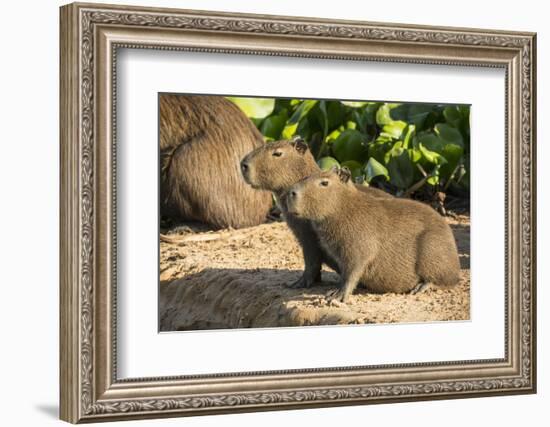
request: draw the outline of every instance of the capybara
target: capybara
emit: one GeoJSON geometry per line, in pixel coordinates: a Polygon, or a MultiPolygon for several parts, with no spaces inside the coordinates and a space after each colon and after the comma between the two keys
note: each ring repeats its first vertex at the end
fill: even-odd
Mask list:
{"type": "Polygon", "coordinates": [[[450,227],[440,215],[430,207],[414,200],[395,198],[391,200],[370,197],[359,191],[351,183],[349,170],[336,168],[330,171],[315,174],[291,187],[286,197],[287,210],[293,215],[311,221],[323,247],[337,262],[344,285],[333,295],[336,300],[346,303],[359,282],[371,292],[378,293],[390,292],[401,293],[410,292],[427,283],[445,287],[456,285],[459,280],[460,265],[456,244],[450,227]]]}
{"type": "Polygon", "coordinates": [[[239,163],[241,158],[250,151],[264,144],[262,136],[251,121],[247,118],[235,104],[221,96],[203,96],[162,94],[159,98],[160,109],[161,215],[175,219],[194,220],[207,223],[216,228],[239,228],[257,225],[263,222],[272,205],[272,198],[270,192],[254,190],[244,183],[241,176],[239,163]]]}
{"type": "MultiPolygon", "coordinates": [[[[297,137],[292,140],[283,140],[268,143],[256,149],[241,160],[241,171],[246,182],[256,189],[267,190],[273,192],[286,221],[302,248],[305,267],[303,275],[289,287],[309,287],[320,281],[322,262],[338,272],[338,265],[332,258],[321,246],[318,238],[309,220],[292,216],[286,210],[282,196],[295,183],[321,170],[310,151],[306,142],[301,137],[297,137]]],[[[394,197],[377,188],[358,185],[357,188],[370,197],[392,198],[394,197]]]]}

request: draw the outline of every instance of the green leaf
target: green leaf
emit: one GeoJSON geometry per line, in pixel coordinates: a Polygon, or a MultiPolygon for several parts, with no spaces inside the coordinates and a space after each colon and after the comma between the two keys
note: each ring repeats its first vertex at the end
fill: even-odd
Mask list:
{"type": "Polygon", "coordinates": [[[355,160],[361,162],[365,161],[368,155],[368,151],[364,143],[366,139],[364,135],[356,130],[349,129],[342,132],[338,138],[332,143],[332,151],[334,155],[341,163],[350,160],[355,160]]]}
{"type": "Polygon", "coordinates": [[[462,135],[459,130],[445,123],[438,123],[434,129],[437,135],[446,142],[455,144],[463,147],[464,143],[462,135]]]}
{"type": "Polygon", "coordinates": [[[439,183],[440,179],[439,170],[436,168],[430,175],[427,180],[427,183],[433,186],[437,185],[439,183]]]}
{"type": "Polygon", "coordinates": [[[419,162],[422,157],[422,154],[420,150],[415,148],[411,148],[413,149],[408,149],[409,155],[411,159],[411,161],[415,164],[419,162]]]}
{"type": "Polygon", "coordinates": [[[368,144],[368,157],[371,158],[371,157],[375,158],[378,162],[385,163],[385,156],[386,152],[390,149],[392,145],[391,142],[381,142],[377,140],[372,143],[368,144]]]}
{"type": "Polygon", "coordinates": [[[314,111],[316,111],[316,116],[321,126],[323,134],[323,139],[327,135],[329,131],[329,127],[328,116],[326,105],[326,101],[322,101],[318,104],[318,108],[314,111]]]}
{"type": "Polygon", "coordinates": [[[441,138],[437,135],[433,133],[429,132],[422,132],[417,135],[415,139],[416,141],[416,147],[419,144],[423,144],[428,150],[433,151],[437,153],[442,153],[445,145],[441,138]]]}
{"type": "Polygon", "coordinates": [[[247,117],[252,118],[262,118],[266,117],[272,113],[275,105],[275,99],[271,98],[258,98],[226,97],[231,101],[237,105],[244,113],[247,117]]]}
{"type": "Polygon", "coordinates": [[[286,122],[288,118],[288,113],[286,109],[282,109],[278,114],[269,116],[264,119],[261,124],[259,128],[260,131],[264,136],[275,140],[280,139],[281,133],[285,126],[286,122]]]}
{"type": "Polygon", "coordinates": [[[341,102],[337,101],[327,101],[327,108],[328,128],[329,130],[344,125],[345,117],[345,108],[341,102]]]}
{"type": "Polygon", "coordinates": [[[406,123],[402,121],[394,121],[390,123],[383,126],[382,133],[389,137],[396,139],[400,139],[403,132],[403,130],[407,127],[407,123],[406,123]]]}
{"type": "Polygon", "coordinates": [[[443,156],[447,159],[448,163],[442,166],[440,175],[445,179],[448,180],[458,164],[462,159],[464,151],[462,147],[455,144],[446,144],[443,151],[443,156]]]}
{"type": "Polygon", "coordinates": [[[407,122],[414,124],[416,128],[422,129],[427,118],[434,109],[434,105],[418,104],[412,104],[409,109],[407,118],[407,122]]]}
{"type": "Polygon", "coordinates": [[[403,140],[403,144],[404,148],[409,148],[412,137],[415,133],[415,125],[412,125],[412,124],[408,126],[407,129],[405,136],[403,140]]]}
{"type": "Polygon", "coordinates": [[[384,162],[387,164],[390,160],[391,157],[396,157],[400,155],[404,150],[402,141],[398,141],[393,144],[392,148],[385,153],[384,158],[384,162]]]}
{"type": "Polygon", "coordinates": [[[298,123],[293,123],[295,124],[287,124],[284,128],[282,134],[282,139],[286,139],[287,140],[292,139],[292,137],[296,134],[297,126],[298,128],[298,123]]]}
{"type": "Polygon", "coordinates": [[[342,132],[339,130],[333,130],[326,138],[326,142],[330,142],[335,140],[338,139],[338,138],[342,132]]]}
{"type": "Polygon", "coordinates": [[[429,162],[436,165],[441,165],[447,163],[447,161],[443,156],[438,153],[434,151],[432,151],[424,147],[422,143],[419,143],[418,147],[424,158],[429,162]]]}
{"type": "Polygon", "coordinates": [[[324,157],[323,157],[317,161],[317,163],[322,170],[325,171],[329,170],[334,166],[339,166],[339,162],[337,160],[332,157],[328,156],[324,157]]]}
{"type": "Polygon", "coordinates": [[[379,176],[383,176],[387,180],[389,180],[389,176],[387,168],[376,160],[374,157],[370,157],[364,169],[365,174],[367,182],[371,182],[373,178],[379,176]]]}
{"type": "Polygon", "coordinates": [[[399,156],[391,157],[390,161],[387,164],[391,183],[403,190],[408,188],[412,185],[414,177],[414,170],[408,151],[403,151],[399,156]]]}
{"type": "Polygon", "coordinates": [[[360,108],[368,104],[368,102],[354,101],[339,101],[344,105],[353,108],[360,108]]]}
{"type": "Polygon", "coordinates": [[[390,103],[386,103],[381,105],[379,109],[377,110],[376,115],[376,123],[381,126],[385,125],[390,124],[394,121],[390,114],[392,109],[400,106],[401,104],[390,103]]]}
{"type": "Polygon", "coordinates": [[[299,103],[297,108],[292,115],[288,121],[282,133],[282,137],[285,139],[291,139],[295,134],[298,127],[299,123],[309,112],[318,102],[317,100],[304,100],[299,103]]]}
{"type": "Polygon", "coordinates": [[[309,141],[312,135],[313,130],[314,132],[314,127],[311,122],[311,117],[312,116],[308,115],[298,122],[298,126],[295,132],[295,135],[299,135],[306,140],[309,141]]]}
{"type": "Polygon", "coordinates": [[[448,106],[443,110],[443,114],[447,123],[453,126],[453,127],[458,128],[463,118],[463,117],[457,106],[448,106]]]}
{"type": "Polygon", "coordinates": [[[363,115],[365,119],[367,125],[371,125],[371,126],[376,124],[376,116],[377,112],[381,105],[383,105],[384,104],[375,102],[371,103],[369,102],[367,106],[364,111],[363,115]]]}

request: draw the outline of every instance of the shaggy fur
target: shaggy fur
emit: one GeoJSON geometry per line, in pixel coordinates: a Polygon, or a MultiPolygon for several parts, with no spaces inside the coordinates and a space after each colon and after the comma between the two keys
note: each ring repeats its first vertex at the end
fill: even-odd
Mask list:
{"type": "MultiPolygon", "coordinates": [[[[289,215],[286,209],[283,196],[288,189],[297,182],[313,174],[321,172],[306,143],[299,138],[291,141],[285,140],[268,143],[252,151],[241,162],[242,173],[246,182],[256,189],[268,190],[273,192],[289,226],[302,248],[305,266],[304,273],[300,279],[289,286],[294,287],[308,287],[321,280],[321,269],[323,262],[334,270],[339,271],[338,266],[333,258],[321,245],[318,237],[309,220],[289,215]]],[[[370,197],[389,198],[393,199],[393,197],[381,190],[371,187],[357,186],[360,191],[370,197]]]]}
{"type": "Polygon", "coordinates": [[[343,281],[343,287],[335,293],[335,298],[343,302],[347,301],[359,282],[371,292],[380,293],[388,292],[403,293],[413,291],[420,283],[430,283],[440,286],[452,286],[458,284],[460,268],[458,253],[453,234],[445,220],[430,207],[419,202],[406,199],[395,199],[391,200],[368,197],[351,184],[349,171],[333,170],[329,172],[318,173],[296,184],[290,189],[286,198],[287,209],[294,216],[311,221],[323,247],[337,262],[343,281]]]}
{"type": "Polygon", "coordinates": [[[250,120],[230,100],[217,96],[196,96],[160,95],[160,102],[161,207],[161,214],[168,217],[209,223],[216,228],[239,228],[253,226],[264,222],[272,203],[270,192],[253,190],[243,182],[240,172],[239,161],[247,153],[263,144],[262,136],[250,120]]]}

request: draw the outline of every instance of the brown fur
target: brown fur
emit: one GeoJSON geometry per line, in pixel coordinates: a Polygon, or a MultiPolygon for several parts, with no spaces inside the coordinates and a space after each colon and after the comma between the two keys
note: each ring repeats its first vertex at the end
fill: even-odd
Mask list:
{"type": "Polygon", "coordinates": [[[294,185],[289,191],[287,198],[287,209],[297,217],[311,220],[323,246],[338,263],[344,284],[335,297],[345,303],[359,282],[370,291],[378,293],[389,292],[403,293],[413,291],[420,283],[432,283],[439,286],[452,286],[458,283],[460,267],[457,249],[453,234],[445,220],[430,207],[419,202],[406,199],[379,199],[366,196],[349,183],[349,174],[334,170],[329,172],[318,173],[294,185]]]}
{"type": "Polygon", "coordinates": [[[217,228],[239,228],[257,225],[264,221],[272,203],[270,192],[253,190],[243,182],[240,172],[239,161],[247,153],[263,144],[262,136],[250,120],[230,101],[220,96],[198,96],[160,95],[161,210],[161,214],[169,217],[208,223],[217,228]]]}
{"type": "MultiPolygon", "coordinates": [[[[307,145],[300,138],[292,141],[284,140],[269,143],[252,151],[241,162],[242,173],[245,181],[254,188],[272,191],[275,195],[289,227],[296,237],[302,248],[305,266],[304,274],[300,279],[291,285],[291,287],[308,287],[321,280],[321,269],[323,262],[338,272],[338,265],[329,253],[324,250],[320,244],[319,239],[309,220],[289,215],[284,205],[283,195],[297,182],[313,174],[321,172],[307,145]],[[279,157],[273,154],[280,153],[279,157]]],[[[357,186],[366,196],[394,199],[391,195],[373,187],[357,186]]]]}

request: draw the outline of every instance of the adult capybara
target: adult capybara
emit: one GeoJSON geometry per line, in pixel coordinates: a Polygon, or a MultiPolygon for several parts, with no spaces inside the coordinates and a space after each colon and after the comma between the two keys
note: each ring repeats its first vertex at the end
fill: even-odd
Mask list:
{"type": "Polygon", "coordinates": [[[316,174],[292,186],[286,197],[287,210],[292,214],[311,221],[325,250],[331,254],[338,264],[344,285],[334,294],[334,298],[345,303],[359,282],[370,291],[378,293],[389,292],[403,293],[413,291],[424,284],[430,283],[440,286],[452,286],[458,284],[460,267],[456,244],[450,227],[440,215],[427,205],[408,199],[396,199],[390,200],[370,197],[359,191],[350,181],[351,173],[345,169],[336,169],[316,174]]]}
{"type": "Polygon", "coordinates": [[[244,155],[263,144],[262,136],[253,124],[234,103],[220,96],[212,96],[174,95],[164,94],[159,97],[160,111],[161,204],[161,214],[166,217],[204,222],[216,228],[239,228],[257,225],[263,222],[272,204],[271,194],[266,191],[257,191],[252,189],[243,182],[240,172],[239,162],[244,155]]]}
{"type": "MultiPolygon", "coordinates": [[[[268,143],[256,149],[243,158],[241,162],[242,174],[246,182],[254,188],[273,192],[288,225],[296,237],[302,248],[305,266],[303,275],[295,282],[289,286],[293,287],[308,287],[320,281],[322,262],[338,272],[338,266],[334,259],[321,247],[319,240],[309,220],[292,216],[286,210],[282,196],[295,183],[315,173],[321,171],[304,140],[298,137],[292,140],[284,140],[268,143]]],[[[393,196],[373,187],[358,185],[357,188],[368,196],[393,199],[393,196]]]]}

